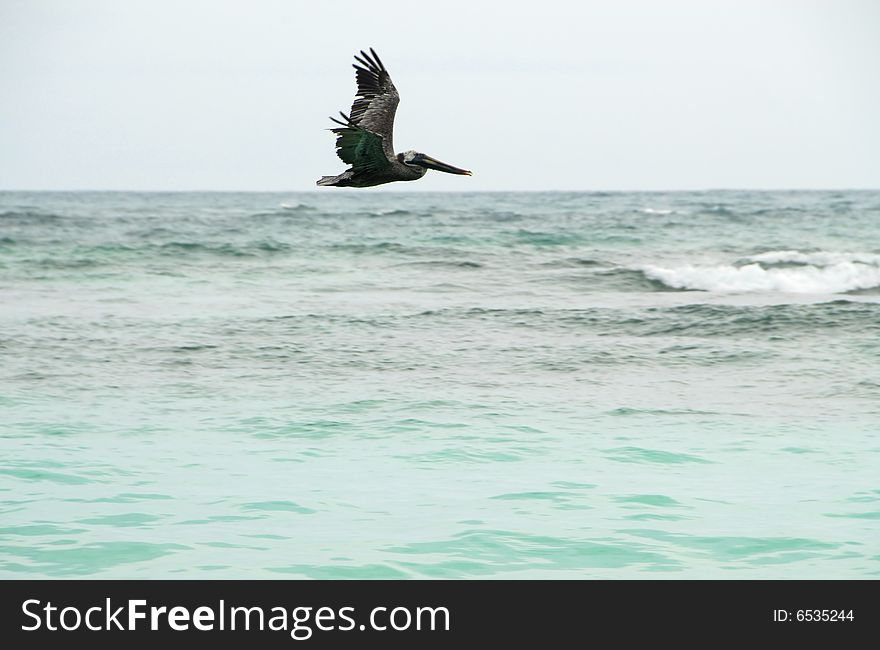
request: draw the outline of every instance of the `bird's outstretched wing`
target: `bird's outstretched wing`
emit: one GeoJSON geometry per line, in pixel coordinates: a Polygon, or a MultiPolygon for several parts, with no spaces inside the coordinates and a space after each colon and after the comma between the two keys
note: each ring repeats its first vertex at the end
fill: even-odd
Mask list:
{"type": "Polygon", "coordinates": [[[357,93],[351,109],[350,118],[357,125],[382,137],[390,158],[394,156],[392,137],[394,119],[399,100],[399,95],[387,71],[375,51],[370,47],[370,55],[363,51],[355,59],[360,65],[352,64],[356,71],[357,93]]]}
{"type": "MultiPolygon", "coordinates": [[[[375,148],[375,136],[379,141],[379,150],[387,162],[395,157],[393,146],[393,123],[399,100],[399,95],[387,71],[375,51],[370,47],[369,54],[360,50],[360,56],[354,55],[357,63],[352,65],[356,69],[357,92],[348,118],[343,115],[345,122],[334,121],[342,125],[342,129],[332,129],[337,135],[337,152],[342,161],[359,167],[359,152],[373,152],[375,148]],[[362,146],[355,146],[355,140],[363,142],[362,146]]],[[[379,164],[379,160],[372,160],[373,164],[379,164]]]]}

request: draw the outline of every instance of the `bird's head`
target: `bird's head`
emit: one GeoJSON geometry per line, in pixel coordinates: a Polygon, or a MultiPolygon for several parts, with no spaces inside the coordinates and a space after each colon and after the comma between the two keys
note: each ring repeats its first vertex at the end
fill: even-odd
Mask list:
{"type": "Polygon", "coordinates": [[[437,160],[425,154],[410,150],[398,155],[399,161],[407,165],[440,171],[453,174],[466,175],[472,175],[471,171],[455,167],[437,160]]]}

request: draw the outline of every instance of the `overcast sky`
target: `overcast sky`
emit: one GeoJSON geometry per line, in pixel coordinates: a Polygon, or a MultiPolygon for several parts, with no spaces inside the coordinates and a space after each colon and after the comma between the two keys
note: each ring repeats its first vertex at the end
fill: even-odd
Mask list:
{"type": "Polygon", "coordinates": [[[472,178],[431,172],[415,184],[385,186],[397,190],[585,190],[751,188],[880,188],[880,1],[673,0],[496,2],[445,0],[387,2],[236,0],[0,0],[0,189],[311,190],[318,176],[340,173],[345,167],[335,156],[327,116],[349,108],[355,91],[351,54],[370,45],[379,52],[402,97],[395,128],[396,150],[415,149],[475,172],[472,178]]]}

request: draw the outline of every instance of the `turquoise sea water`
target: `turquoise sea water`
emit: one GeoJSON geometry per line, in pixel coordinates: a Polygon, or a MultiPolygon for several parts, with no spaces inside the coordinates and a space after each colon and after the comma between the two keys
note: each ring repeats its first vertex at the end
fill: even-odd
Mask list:
{"type": "Polygon", "coordinates": [[[510,578],[653,577],[869,578],[880,574],[880,192],[779,192],[432,194],[327,191],[301,194],[0,193],[0,577],[510,578]]]}

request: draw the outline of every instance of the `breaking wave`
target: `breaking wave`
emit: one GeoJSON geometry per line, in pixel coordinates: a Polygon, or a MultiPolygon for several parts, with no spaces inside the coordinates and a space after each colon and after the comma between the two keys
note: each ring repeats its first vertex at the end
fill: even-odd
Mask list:
{"type": "Polygon", "coordinates": [[[638,269],[648,278],[674,289],[697,290],[719,292],[770,292],[824,294],[843,293],[880,287],[880,255],[869,253],[815,252],[806,253],[794,250],[764,252],[729,265],[686,265],[670,267],[646,265],[638,269]]]}

